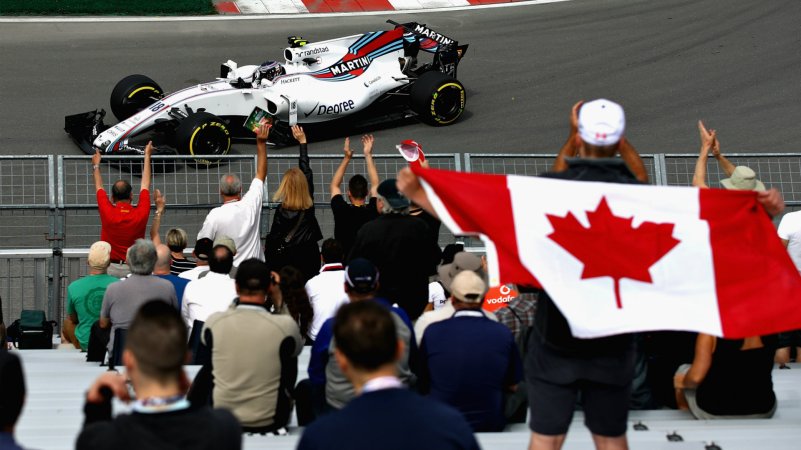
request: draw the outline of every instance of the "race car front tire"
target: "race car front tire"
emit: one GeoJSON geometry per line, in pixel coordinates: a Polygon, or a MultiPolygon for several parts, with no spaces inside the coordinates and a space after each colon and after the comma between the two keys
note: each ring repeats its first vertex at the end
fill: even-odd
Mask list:
{"type": "Polygon", "coordinates": [[[197,112],[182,120],[175,131],[175,141],[177,150],[180,154],[196,156],[195,161],[200,164],[207,165],[213,164],[220,161],[212,157],[225,155],[229,152],[231,145],[231,134],[225,122],[216,116],[206,112],[197,112]]]}
{"type": "Polygon", "coordinates": [[[119,81],[112,91],[110,99],[110,104],[112,112],[119,121],[123,121],[149,106],[163,96],[163,90],[157,83],[150,78],[144,75],[135,74],[126,77],[119,81]]]}
{"type": "Polygon", "coordinates": [[[424,123],[435,126],[449,125],[455,122],[464,111],[466,102],[466,92],[464,86],[457,80],[442,72],[426,72],[417,79],[412,86],[410,94],[410,107],[424,123]]]}

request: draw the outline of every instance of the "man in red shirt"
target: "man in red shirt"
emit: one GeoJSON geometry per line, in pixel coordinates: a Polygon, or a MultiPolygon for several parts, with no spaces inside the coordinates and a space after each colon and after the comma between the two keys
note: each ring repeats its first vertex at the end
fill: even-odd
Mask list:
{"type": "Polygon", "coordinates": [[[107,271],[109,275],[122,278],[130,274],[130,269],[126,263],[126,252],[136,239],[144,238],[147,223],[149,218],[151,170],[150,158],[152,151],[152,142],[148,142],[145,151],[145,155],[141,178],[141,185],[138,206],[132,206],[133,197],[131,184],[124,180],[117,180],[112,187],[111,202],[103,186],[103,182],[100,170],[101,154],[98,150],[93,156],[92,161],[93,176],[95,184],[98,208],[101,221],[101,233],[100,240],[109,242],[111,246],[111,263],[107,271]]]}

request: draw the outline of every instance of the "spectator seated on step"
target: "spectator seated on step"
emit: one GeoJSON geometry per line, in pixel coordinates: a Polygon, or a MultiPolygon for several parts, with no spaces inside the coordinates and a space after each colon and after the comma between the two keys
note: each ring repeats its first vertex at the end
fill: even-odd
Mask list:
{"type": "Polygon", "coordinates": [[[505,394],[515,390],[522,377],[522,364],[519,351],[510,330],[506,327],[488,318],[481,306],[487,289],[483,280],[474,271],[466,270],[455,275],[451,284],[451,302],[455,312],[451,318],[432,324],[428,327],[420,345],[420,366],[418,387],[423,394],[449,405],[460,411],[475,432],[500,432],[506,427],[505,406],[505,394]]]}
{"type": "Polygon", "coordinates": [[[185,397],[189,382],[182,367],[187,358],[187,330],[175,308],[162,301],[152,301],[142,305],[129,326],[123,358],[125,373],[105,372],[88,389],[84,408],[85,422],[75,446],[78,450],[103,448],[126,449],[162,448],[223,449],[240,449],[242,439],[239,424],[229,411],[191,403],[185,397]],[[133,401],[129,392],[129,380],[136,397],[130,414],[121,414],[112,418],[112,398],[116,397],[125,403],[133,401]]]}
{"type": "Polygon", "coordinates": [[[104,295],[100,314],[99,325],[103,329],[111,327],[109,342],[107,348],[109,356],[112,352],[114,347],[114,336],[117,329],[127,329],[141,305],[153,300],[165,301],[177,310],[178,303],[175,290],[172,284],[168,281],[152,275],[156,263],[157,255],[155,247],[150,240],[139,239],[127,250],[126,261],[130,268],[131,275],[125,279],[109,284],[104,295]]]}
{"type": "Polygon", "coordinates": [[[314,311],[314,319],[309,331],[308,336],[312,343],[315,340],[320,329],[325,321],[333,317],[340,306],[349,302],[349,298],[345,290],[345,282],[344,253],[341,244],[335,239],[329,238],[322,242],[321,255],[322,266],[319,274],[308,281],[305,286],[306,291],[314,311]]]}
{"type": "Polygon", "coordinates": [[[99,320],[104,296],[107,286],[120,280],[107,274],[107,269],[110,263],[111,246],[107,242],[97,241],[90,247],[86,263],[89,267],[89,272],[87,276],[73,282],[67,287],[67,299],[66,303],[67,315],[64,320],[62,328],[62,338],[65,343],[70,343],[84,351],[88,348],[92,325],[99,320]]]}
{"type": "Polygon", "coordinates": [[[213,244],[209,262],[210,270],[198,279],[189,283],[185,288],[182,303],[181,314],[190,330],[195,320],[205,322],[211,314],[227,310],[237,296],[235,282],[230,275],[237,251],[234,241],[226,236],[218,236],[213,244]]]}
{"type": "MultiPolygon", "coordinates": [[[[303,347],[298,323],[288,314],[272,314],[267,298],[268,292],[275,282],[265,263],[256,259],[249,259],[240,264],[236,276],[236,300],[224,311],[212,314],[206,321],[201,339],[211,356],[210,361],[197,377],[195,383],[206,383],[206,387],[199,386],[200,390],[208,390],[210,384],[214,406],[230,410],[238,419],[244,431],[267,433],[278,431],[288,424],[291,408],[290,395],[297,377],[297,356],[303,347]]],[[[208,397],[202,392],[198,392],[199,397],[208,397]]]]}
{"type": "Polygon", "coordinates": [[[405,388],[396,371],[399,360],[404,353],[404,342],[399,338],[396,330],[397,322],[386,307],[374,301],[356,301],[341,307],[336,316],[333,329],[335,348],[333,357],[338,367],[354,388],[357,396],[341,410],[320,418],[305,429],[298,445],[298,449],[338,449],[361,450],[380,448],[384,450],[433,449],[456,449],[471,450],[480,448],[470,428],[459,413],[446,405],[424,398],[405,388]],[[351,429],[357,423],[358,430],[351,429]]]}
{"type": "Polygon", "coordinates": [[[778,341],[776,336],[757,336],[736,340],[723,339],[700,333],[696,339],[695,355],[691,365],[682,365],[677,371],[674,379],[677,401],[680,409],[689,409],[698,420],[758,418],[771,418],[778,406],[773,389],[772,376],[775,353],[778,341]]]}
{"type": "Polygon", "coordinates": [[[0,448],[7,450],[23,450],[14,439],[15,426],[23,408],[26,392],[24,376],[20,359],[16,354],[6,351],[4,347],[0,352],[0,448]]]}

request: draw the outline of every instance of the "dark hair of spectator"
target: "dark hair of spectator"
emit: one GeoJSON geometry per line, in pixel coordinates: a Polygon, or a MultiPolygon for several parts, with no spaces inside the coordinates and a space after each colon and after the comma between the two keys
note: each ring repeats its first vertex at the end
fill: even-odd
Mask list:
{"type": "Polygon", "coordinates": [[[441,264],[449,264],[453,263],[456,254],[464,251],[464,245],[457,243],[453,243],[451,244],[447,244],[443,250],[442,255],[442,260],[441,264]]]}
{"type": "Polygon", "coordinates": [[[357,174],[349,179],[348,185],[348,189],[352,197],[359,200],[363,200],[367,197],[368,193],[368,183],[366,179],[363,175],[357,174]]]}
{"type": "Polygon", "coordinates": [[[342,305],[335,316],[333,331],[337,348],[342,352],[354,367],[368,371],[373,371],[384,365],[395,361],[397,349],[397,338],[395,324],[388,309],[373,301],[360,301],[342,305]]]}
{"type": "Polygon", "coordinates": [[[260,293],[267,293],[270,281],[270,273],[268,265],[264,262],[256,258],[252,258],[242,262],[238,267],[235,278],[236,284],[240,292],[252,295],[260,293]]]}
{"type": "Polygon", "coordinates": [[[21,362],[18,356],[3,349],[0,352],[0,431],[9,431],[16,423],[22,411],[26,391],[24,377],[21,362]]]}
{"type": "Polygon", "coordinates": [[[279,271],[280,279],[280,284],[279,286],[284,304],[286,304],[290,314],[300,327],[301,336],[306,336],[313,319],[313,309],[311,305],[305,289],[305,281],[303,273],[297,269],[291,266],[286,266],[279,271]]]}
{"type": "Polygon", "coordinates": [[[176,309],[168,303],[160,300],[152,300],[141,306],[129,327],[126,338],[126,348],[132,352],[137,364],[138,369],[145,375],[162,383],[177,380],[180,376],[181,371],[187,355],[187,327],[176,309]]]}
{"type": "Polygon", "coordinates": [[[344,259],[344,251],[340,243],[336,239],[330,238],[323,241],[321,249],[321,255],[324,263],[327,264],[338,263],[342,263],[344,259]]]}
{"type": "Polygon", "coordinates": [[[234,257],[231,251],[227,247],[219,246],[214,248],[208,261],[209,267],[212,272],[223,274],[229,274],[233,266],[233,261],[234,257]]]}
{"type": "Polygon", "coordinates": [[[122,200],[132,200],[132,188],[129,182],[125,180],[117,180],[112,187],[112,198],[115,202],[122,200]]]}

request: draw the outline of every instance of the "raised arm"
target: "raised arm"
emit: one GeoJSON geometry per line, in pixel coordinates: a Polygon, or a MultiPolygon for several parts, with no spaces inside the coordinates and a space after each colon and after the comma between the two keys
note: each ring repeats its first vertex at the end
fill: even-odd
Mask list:
{"type": "Polygon", "coordinates": [[[716,136],[715,137],[714,142],[710,150],[713,156],[717,161],[722,170],[728,178],[731,176],[736,168],[734,164],[729,161],[720,151],[720,144],[716,136]]]}
{"type": "Polygon", "coordinates": [[[349,144],[349,138],[346,136],[344,143],[344,156],[333,176],[329,187],[331,198],[335,197],[342,194],[341,188],[340,187],[344,177],[344,174],[353,154],[349,144]]]}
{"type": "Polygon", "coordinates": [[[703,188],[709,188],[706,183],[707,163],[709,152],[712,151],[716,141],[716,134],[715,130],[707,130],[703,123],[699,119],[698,126],[701,143],[699,154],[694,171],[692,182],[692,186],[703,188]]]}
{"type": "Polygon", "coordinates": [[[560,172],[566,170],[568,166],[565,158],[575,157],[577,154],[577,142],[578,112],[584,101],[579,101],[572,107],[570,121],[570,130],[569,135],[565,143],[560,150],[554,162],[552,169],[555,172],[560,172]]]}
{"type": "Polygon", "coordinates": [[[254,131],[256,134],[257,160],[257,168],[255,176],[263,182],[266,179],[268,166],[267,159],[267,148],[266,144],[269,136],[269,132],[272,125],[271,124],[261,123],[254,131]]]}
{"type": "Polygon", "coordinates": [[[100,151],[96,149],[95,153],[92,157],[92,161],[93,177],[95,185],[96,191],[103,189],[103,182],[100,167],[101,158],[102,158],[100,151]]]}
{"type": "Polygon", "coordinates": [[[310,164],[310,160],[308,154],[307,139],[304,131],[302,127],[298,125],[292,126],[292,132],[294,137],[299,143],[299,158],[298,163],[299,167],[306,177],[308,184],[310,194],[313,198],[314,194],[313,173],[310,164]]]}
{"type": "Polygon", "coordinates": [[[145,148],[144,158],[144,162],[142,172],[140,191],[143,190],[149,190],[151,185],[151,156],[153,148],[152,141],[149,141],[145,148]]]}
{"type": "Polygon", "coordinates": [[[166,197],[162,195],[160,191],[157,188],[155,191],[155,200],[156,210],[154,214],[153,222],[151,226],[150,236],[154,246],[158,246],[162,243],[159,232],[161,219],[164,213],[166,205],[166,197]]]}
{"type": "Polygon", "coordinates": [[[625,137],[622,137],[620,141],[619,148],[620,157],[629,168],[637,180],[643,183],[648,183],[648,174],[644,164],[639,154],[625,137]]]}
{"type": "Polygon", "coordinates": [[[374,161],[372,152],[374,141],[373,135],[363,135],[362,140],[364,157],[369,179],[370,187],[370,193],[371,197],[376,197],[378,185],[380,184],[379,178],[376,166],[374,161]]]}
{"type": "Polygon", "coordinates": [[[415,174],[408,167],[400,170],[397,179],[397,187],[410,201],[416,204],[428,212],[434,217],[440,219],[429,200],[426,193],[415,174]]]}

